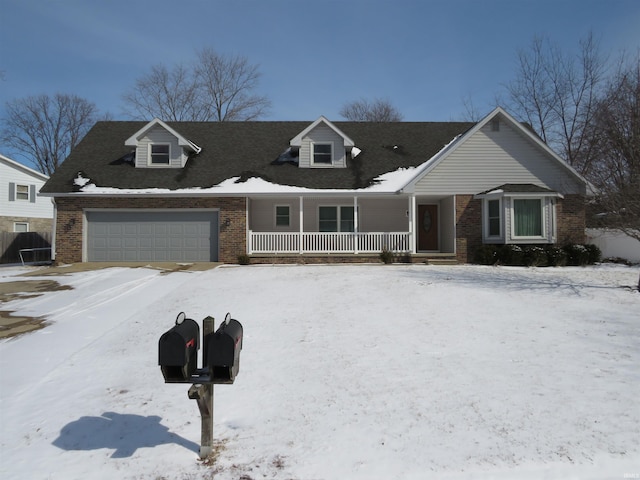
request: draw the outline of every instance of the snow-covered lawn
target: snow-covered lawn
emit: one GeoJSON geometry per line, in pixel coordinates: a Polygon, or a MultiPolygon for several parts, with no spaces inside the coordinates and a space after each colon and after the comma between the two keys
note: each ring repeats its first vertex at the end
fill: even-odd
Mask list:
{"type": "MultiPolygon", "coordinates": [[[[165,275],[151,268],[114,268],[44,278],[74,287],[0,305],[21,315],[46,316],[51,324],[39,331],[0,342],[0,479],[15,479],[266,479],[579,478],[637,478],[640,473],[640,294],[623,287],[637,284],[639,267],[607,266],[539,269],[468,266],[443,267],[419,265],[331,266],[231,266],[203,272],[176,272],[165,275]],[[157,342],[181,310],[199,322],[208,314],[221,321],[228,311],[244,325],[244,338],[240,372],[234,385],[215,386],[215,432],[219,455],[213,467],[199,463],[200,419],[196,402],[187,398],[188,385],[164,384],[157,362],[157,342]]],[[[2,268],[0,282],[23,280],[24,268],[2,268]]]]}

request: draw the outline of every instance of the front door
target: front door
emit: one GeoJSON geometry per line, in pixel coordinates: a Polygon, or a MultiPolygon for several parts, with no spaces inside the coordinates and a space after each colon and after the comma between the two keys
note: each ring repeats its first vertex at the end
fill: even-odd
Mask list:
{"type": "Polygon", "coordinates": [[[439,249],[438,238],[438,205],[418,205],[418,251],[436,251],[439,249]]]}

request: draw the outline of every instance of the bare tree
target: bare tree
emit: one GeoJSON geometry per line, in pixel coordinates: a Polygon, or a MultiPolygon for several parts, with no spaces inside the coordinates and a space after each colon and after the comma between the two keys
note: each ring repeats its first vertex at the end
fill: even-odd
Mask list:
{"type": "Polygon", "coordinates": [[[75,95],[57,94],[52,98],[47,95],[32,96],[6,102],[6,116],[3,127],[3,138],[4,142],[33,162],[40,171],[46,174],[51,175],[59,165],[79,142],[95,122],[97,114],[97,107],[92,103],[75,95]]]}
{"type": "Polygon", "coordinates": [[[138,79],[134,88],[123,96],[128,114],[134,118],[145,119],[156,117],[168,121],[237,121],[252,120],[265,115],[270,107],[270,101],[265,97],[253,93],[258,85],[260,74],[256,65],[250,65],[245,56],[225,57],[210,49],[204,49],[197,53],[197,58],[193,65],[177,65],[170,69],[163,65],[154,66],[149,73],[138,79]]]}
{"type": "Polygon", "coordinates": [[[147,119],[156,117],[169,121],[200,120],[202,107],[198,99],[198,92],[196,80],[193,76],[191,70],[181,65],[177,65],[170,71],[163,65],[152,66],[150,72],[138,79],[133,90],[123,96],[128,110],[132,116],[142,119],[147,119]]]}
{"type": "Polygon", "coordinates": [[[592,169],[591,178],[598,190],[596,198],[598,207],[601,211],[603,226],[615,228],[640,241],[640,54],[636,60],[626,67],[622,66],[613,77],[602,97],[596,105],[594,121],[590,128],[593,140],[593,149],[600,159],[597,168],[592,169]]]}
{"type": "Polygon", "coordinates": [[[388,99],[377,99],[370,101],[362,99],[344,104],[339,112],[340,115],[350,121],[381,122],[397,122],[402,121],[403,116],[397,108],[393,106],[388,99]]]}
{"type": "Polygon", "coordinates": [[[597,158],[588,137],[590,131],[587,127],[593,120],[595,106],[598,93],[604,83],[608,60],[599,52],[599,47],[591,33],[580,43],[580,52],[574,56],[563,52],[549,41],[538,37],[534,39],[529,49],[518,51],[518,67],[516,78],[506,86],[509,102],[508,108],[519,118],[529,123],[544,141],[561,154],[569,164],[586,176],[597,158]]]}
{"type": "Polygon", "coordinates": [[[271,104],[266,97],[250,93],[256,89],[260,78],[260,74],[256,65],[250,65],[246,57],[224,57],[208,47],[198,52],[198,65],[195,71],[198,85],[202,90],[202,98],[206,103],[206,110],[211,120],[220,121],[253,120],[265,115],[271,104]]]}

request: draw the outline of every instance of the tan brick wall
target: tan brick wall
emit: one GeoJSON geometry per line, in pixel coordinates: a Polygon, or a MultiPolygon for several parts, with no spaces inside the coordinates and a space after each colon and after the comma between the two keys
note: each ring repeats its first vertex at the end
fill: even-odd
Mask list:
{"type": "Polygon", "coordinates": [[[456,257],[458,262],[465,263],[471,262],[476,248],[482,245],[482,202],[478,199],[473,199],[473,195],[456,195],[456,257]]]}
{"type": "Polygon", "coordinates": [[[82,262],[83,241],[83,210],[103,208],[110,209],[186,209],[190,208],[201,209],[219,209],[219,261],[226,263],[236,263],[238,255],[246,253],[246,228],[245,199],[236,197],[222,198],[126,198],[88,198],[62,197],[56,199],[57,209],[56,236],[56,263],[75,263],[82,262]]]}
{"type": "Polygon", "coordinates": [[[52,232],[53,220],[54,219],[48,218],[20,217],[0,216],[0,231],[5,232],[14,232],[14,223],[19,222],[25,222],[29,224],[29,232],[52,232]]]}

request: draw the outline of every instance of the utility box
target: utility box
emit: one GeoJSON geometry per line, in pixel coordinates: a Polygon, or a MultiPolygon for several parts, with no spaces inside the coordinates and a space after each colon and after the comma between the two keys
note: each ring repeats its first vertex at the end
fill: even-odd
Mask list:
{"type": "Polygon", "coordinates": [[[239,321],[227,317],[225,320],[214,333],[205,336],[204,343],[204,353],[205,369],[208,369],[212,383],[221,384],[233,384],[236,377],[239,371],[240,352],[242,348],[243,338],[243,328],[239,321]]]}
{"type": "Polygon", "coordinates": [[[177,316],[176,325],[162,335],[159,341],[159,364],[166,383],[194,383],[191,379],[197,368],[197,354],[200,344],[200,329],[196,321],[189,319],[188,320],[183,313],[177,316]]]}

